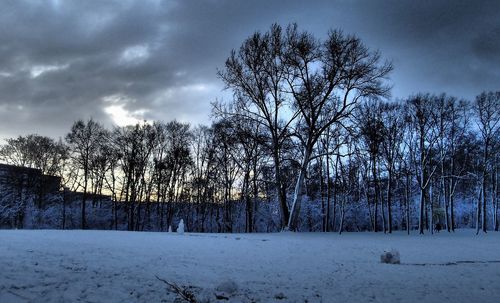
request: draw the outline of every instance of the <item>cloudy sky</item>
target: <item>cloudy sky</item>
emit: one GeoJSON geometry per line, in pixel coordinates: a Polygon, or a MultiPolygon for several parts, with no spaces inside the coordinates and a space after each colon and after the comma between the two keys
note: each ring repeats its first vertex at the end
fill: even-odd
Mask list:
{"type": "Polygon", "coordinates": [[[384,57],[393,61],[395,69],[391,77],[394,98],[402,98],[416,92],[446,93],[471,99],[482,90],[500,90],[500,1],[250,1],[241,0],[173,1],[125,1],[74,1],[64,0],[40,1],[2,0],[0,4],[0,138],[35,133],[56,137],[64,136],[75,119],[92,117],[108,125],[125,125],[144,119],[168,121],[174,119],[194,124],[209,123],[210,101],[229,98],[216,74],[217,68],[221,68],[231,49],[239,47],[242,41],[256,30],[265,31],[274,21],[284,25],[296,21],[300,27],[322,38],[330,28],[341,28],[348,33],[355,33],[372,49],[379,49],[384,57]]]}

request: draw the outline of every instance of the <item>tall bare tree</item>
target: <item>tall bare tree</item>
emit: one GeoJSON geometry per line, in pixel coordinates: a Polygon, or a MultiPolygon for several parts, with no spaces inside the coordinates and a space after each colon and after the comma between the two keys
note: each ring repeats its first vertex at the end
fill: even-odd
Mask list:
{"type": "Polygon", "coordinates": [[[482,231],[486,233],[488,228],[487,221],[487,204],[488,178],[492,166],[491,148],[495,138],[497,138],[499,134],[500,124],[500,92],[483,92],[475,99],[474,109],[477,119],[477,125],[481,135],[483,151],[483,156],[481,168],[481,193],[477,208],[477,225],[476,223],[477,233],[480,229],[480,222],[482,231]]]}
{"type": "Polygon", "coordinates": [[[406,108],[411,128],[411,130],[416,136],[415,145],[411,148],[415,151],[412,154],[414,158],[412,161],[414,164],[420,193],[419,214],[419,233],[423,235],[425,226],[432,228],[431,224],[428,219],[426,210],[428,198],[428,192],[429,186],[437,168],[436,164],[432,157],[437,141],[439,138],[436,126],[436,120],[433,112],[436,102],[436,97],[428,94],[420,94],[407,99],[406,108]]]}
{"type": "Polygon", "coordinates": [[[225,83],[227,87],[233,90],[239,111],[235,111],[240,119],[248,119],[260,124],[269,131],[270,139],[266,145],[271,152],[274,163],[274,179],[281,210],[281,222],[283,227],[287,226],[289,214],[286,189],[282,171],[283,167],[283,144],[289,134],[290,126],[297,116],[297,111],[290,111],[289,103],[284,92],[285,70],[283,54],[285,44],[281,26],[273,24],[268,32],[263,33],[257,32],[245,40],[238,51],[233,50],[230,56],[226,61],[224,70],[219,71],[219,76],[225,83]]]}
{"type": "Polygon", "coordinates": [[[382,155],[386,167],[387,175],[387,182],[386,199],[388,214],[388,232],[392,234],[393,226],[393,221],[392,206],[395,182],[394,178],[397,170],[396,166],[400,159],[402,150],[404,125],[404,114],[401,106],[397,103],[386,103],[382,105],[383,136],[382,147],[382,155]]]}
{"type": "MultiPolygon", "coordinates": [[[[382,145],[384,138],[384,123],[382,115],[383,110],[381,102],[378,100],[372,100],[368,102],[360,105],[356,114],[361,140],[363,142],[364,148],[369,155],[371,166],[371,174],[374,191],[373,197],[374,213],[374,231],[378,232],[378,211],[381,194],[379,178],[380,165],[379,161],[381,158],[383,150],[382,145]]],[[[381,204],[382,226],[384,233],[387,231],[387,225],[383,201],[381,204]]]]}
{"type": "Polygon", "coordinates": [[[302,148],[302,155],[300,171],[296,181],[293,200],[288,223],[288,230],[297,230],[303,192],[304,180],[314,147],[323,133],[333,124],[342,124],[351,113],[355,105],[360,98],[386,96],[390,89],[383,82],[393,68],[389,62],[382,62],[379,52],[371,52],[356,36],[346,35],[340,30],[330,31],[327,39],[323,42],[318,41],[313,35],[307,32],[300,32],[295,24],[287,27],[285,55],[285,61],[287,89],[292,96],[293,108],[299,111],[300,117],[296,133],[302,148]]]}
{"type": "Polygon", "coordinates": [[[82,120],[76,121],[73,125],[70,132],[66,136],[66,140],[69,144],[72,158],[77,165],[77,167],[83,170],[83,185],[81,185],[83,192],[81,204],[81,228],[86,229],[86,206],[89,182],[92,157],[101,141],[105,139],[105,132],[103,126],[92,119],[85,122],[82,120]]]}

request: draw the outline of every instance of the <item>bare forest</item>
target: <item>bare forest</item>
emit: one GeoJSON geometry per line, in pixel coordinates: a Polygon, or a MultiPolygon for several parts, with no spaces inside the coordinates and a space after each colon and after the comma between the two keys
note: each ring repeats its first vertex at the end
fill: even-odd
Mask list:
{"type": "Polygon", "coordinates": [[[0,179],[0,228],[115,229],[137,231],[167,231],[183,219],[187,230],[195,232],[269,232],[285,230],[335,232],[356,231],[433,233],[442,230],[450,232],[462,227],[475,228],[477,232],[498,231],[500,91],[480,92],[473,101],[446,94],[421,92],[400,100],[391,97],[391,71],[397,68],[378,51],[370,49],[357,37],[339,30],[331,30],[323,40],[293,24],[284,27],[274,24],[266,31],[252,34],[219,65],[218,76],[234,97],[230,100],[212,102],[212,125],[192,125],[176,121],[146,121],[123,127],[107,127],[93,119],[76,121],[64,138],[57,139],[35,134],[8,139],[0,146],[0,160],[6,164],[33,169],[41,174],[60,178],[59,189],[43,194],[39,186],[30,186],[29,177],[0,179]]]}

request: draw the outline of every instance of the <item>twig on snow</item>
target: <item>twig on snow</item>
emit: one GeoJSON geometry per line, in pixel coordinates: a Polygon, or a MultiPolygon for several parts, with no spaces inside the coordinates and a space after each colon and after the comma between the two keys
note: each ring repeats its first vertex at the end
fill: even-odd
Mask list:
{"type": "Polygon", "coordinates": [[[194,293],[190,291],[186,288],[179,286],[176,284],[163,279],[158,277],[159,276],[155,276],[158,280],[168,285],[173,292],[174,292],[184,300],[187,302],[192,303],[197,303],[194,293]]]}

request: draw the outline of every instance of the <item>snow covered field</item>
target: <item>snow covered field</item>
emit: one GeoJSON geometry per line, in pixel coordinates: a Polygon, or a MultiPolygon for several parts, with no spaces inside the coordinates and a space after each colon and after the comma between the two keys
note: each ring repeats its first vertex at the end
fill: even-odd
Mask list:
{"type": "Polygon", "coordinates": [[[450,234],[443,232],[436,235],[410,236],[400,233],[389,235],[369,233],[323,234],[291,233],[269,234],[193,234],[122,232],[107,231],[1,230],[0,235],[0,302],[173,302],[179,296],[157,277],[187,289],[200,303],[204,300],[232,302],[473,302],[500,302],[500,233],[475,236],[473,231],[465,230],[450,234]],[[400,251],[402,265],[380,264],[380,254],[389,247],[400,251]]]}

